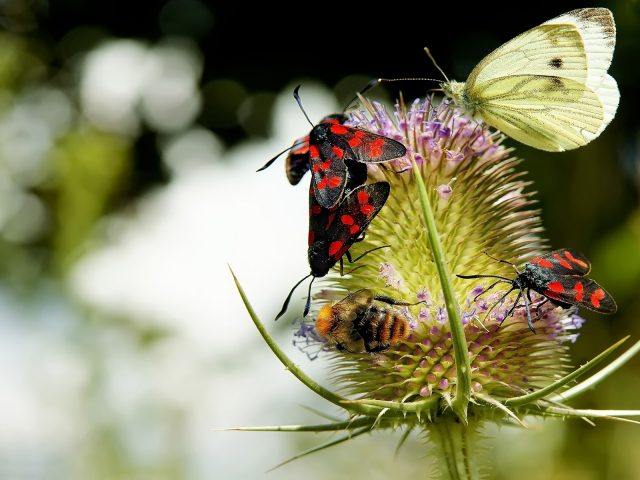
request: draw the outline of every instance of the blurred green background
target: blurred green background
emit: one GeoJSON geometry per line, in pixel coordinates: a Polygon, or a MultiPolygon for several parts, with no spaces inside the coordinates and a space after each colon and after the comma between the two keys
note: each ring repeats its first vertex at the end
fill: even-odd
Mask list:
{"type": "MultiPolygon", "coordinates": [[[[0,8],[0,258],[0,479],[154,479],[255,478],[272,466],[322,440],[312,436],[213,432],[214,427],[314,423],[319,419],[296,405],[303,404],[335,413],[283,371],[254,330],[233,289],[225,262],[231,263],[263,319],[272,318],[291,285],[306,272],[306,190],[288,186],[280,163],[257,175],[256,169],[310,128],[290,95],[296,83],[312,120],[340,109],[371,77],[440,77],[422,50],[427,45],[448,76],[462,81],[485,54],[520,33],[573,8],[603,6],[611,9],[617,22],[617,45],[610,73],[618,82],[622,97],[616,118],[597,141],[575,151],[559,154],[542,153],[507,140],[530,173],[552,247],[575,247],[593,262],[592,276],[615,297],[620,310],[612,318],[581,312],[588,320],[571,352],[574,365],[581,365],[624,335],[640,339],[640,212],[637,207],[640,152],[640,47],[640,2],[634,1],[576,4],[569,2],[442,4],[409,1],[380,9],[366,3],[256,4],[194,0],[151,1],[136,8],[122,0],[4,0],[0,8]]],[[[601,420],[596,427],[577,421],[548,421],[529,431],[488,429],[496,438],[487,454],[494,467],[491,479],[640,479],[640,426],[601,420]]],[[[394,461],[396,435],[379,433],[296,462],[269,474],[270,478],[385,478],[389,475],[425,475],[429,467],[419,438],[413,436],[394,461]]],[[[634,359],[618,373],[571,405],[582,408],[640,409],[640,359],[634,359]]],[[[270,328],[292,357],[315,377],[326,383],[322,359],[312,363],[291,344],[291,323],[282,322],[270,328]]],[[[382,99],[421,97],[434,85],[414,82],[377,87],[371,94],[382,99]]]]}

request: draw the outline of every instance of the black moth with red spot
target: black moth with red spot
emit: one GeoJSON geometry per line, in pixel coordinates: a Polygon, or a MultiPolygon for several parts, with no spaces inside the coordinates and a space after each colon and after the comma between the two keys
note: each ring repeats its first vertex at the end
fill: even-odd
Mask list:
{"type": "Polygon", "coordinates": [[[316,199],[323,208],[331,208],[339,202],[345,190],[348,178],[351,185],[364,185],[367,177],[367,171],[365,163],[382,163],[404,156],[407,148],[401,143],[386,137],[352,127],[338,124],[322,123],[313,128],[309,137],[309,158],[313,177],[312,183],[316,199]]]}
{"type": "MultiPolygon", "coordinates": [[[[309,144],[310,134],[295,141],[285,161],[285,168],[288,180],[291,185],[297,185],[301,180],[304,175],[310,169],[309,152],[309,144]]],[[[347,120],[346,114],[332,114],[323,118],[319,123],[344,124],[347,120]]]]}
{"type": "Polygon", "coordinates": [[[346,255],[349,262],[354,262],[371,251],[366,252],[353,261],[348,250],[355,242],[359,241],[372,220],[376,217],[386,202],[390,192],[390,185],[386,182],[379,182],[371,184],[359,186],[350,190],[339,205],[329,208],[322,208],[314,194],[313,185],[309,189],[309,222],[308,259],[311,270],[310,274],[295,285],[284,302],[282,309],[276,317],[276,320],[285,313],[294,290],[303,281],[310,276],[313,277],[303,315],[306,316],[310,307],[310,293],[313,280],[318,277],[324,277],[334,265],[346,255]]]}
{"type": "MultiPolygon", "coordinates": [[[[320,123],[314,126],[308,136],[298,139],[291,148],[286,163],[287,176],[290,183],[295,186],[307,171],[311,168],[313,189],[319,204],[325,208],[331,208],[337,205],[350,189],[365,184],[367,179],[366,163],[383,163],[406,155],[406,147],[398,141],[357,128],[343,125],[347,118],[345,114],[332,114],[322,119],[320,123]]],[[[258,172],[268,168],[283,152],[281,152],[266,163],[258,172]]],[[[294,91],[294,97],[303,109],[298,93],[299,85],[294,91]]]]}
{"type": "Polygon", "coordinates": [[[568,309],[571,305],[605,314],[614,314],[618,309],[612,296],[593,280],[582,278],[590,272],[590,262],[580,253],[571,249],[560,249],[534,259],[526,264],[525,269],[521,272],[512,264],[518,273],[517,277],[513,279],[490,275],[456,275],[463,279],[483,278],[497,278],[498,280],[483,291],[482,295],[499,283],[509,283],[512,287],[496,304],[500,302],[514,290],[520,290],[511,310],[504,317],[511,315],[515,309],[522,306],[517,304],[521,297],[525,304],[528,324],[531,330],[535,333],[532,323],[529,306],[532,302],[530,295],[531,290],[545,297],[545,301],[539,304],[537,308],[549,301],[558,306],[568,309]]]}

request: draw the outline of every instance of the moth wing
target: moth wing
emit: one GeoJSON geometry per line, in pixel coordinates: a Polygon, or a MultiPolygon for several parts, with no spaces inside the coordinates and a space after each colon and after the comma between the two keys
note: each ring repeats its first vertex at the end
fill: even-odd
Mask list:
{"type": "Polygon", "coordinates": [[[385,204],[390,192],[390,185],[386,182],[377,182],[377,183],[361,186],[351,191],[339,205],[335,220],[329,228],[327,233],[331,241],[328,252],[336,261],[340,259],[366,229],[370,223],[377,215],[385,204]]]}
{"type": "Polygon", "coordinates": [[[537,258],[533,259],[529,263],[544,269],[549,269],[552,274],[563,276],[583,276],[589,273],[591,266],[588,260],[578,251],[571,249],[559,249],[537,258]]]}
{"type": "Polygon", "coordinates": [[[401,143],[388,137],[369,132],[353,127],[340,125],[331,127],[328,134],[329,140],[333,145],[343,151],[345,158],[365,163],[380,163],[389,161],[406,155],[406,147],[401,143]]]}
{"type": "Polygon", "coordinates": [[[346,252],[350,248],[361,233],[365,231],[369,224],[379,212],[386,202],[391,188],[386,181],[357,187],[347,195],[338,206],[330,209],[325,209],[320,206],[313,195],[313,190],[310,190],[310,224],[308,258],[312,271],[319,276],[325,275],[346,252]]]}
{"type": "Polygon", "coordinates": [[[288,180],[291,185],[297,185],[301,180],[304,175],[310,169],[309,152],[309,135],[300,138],[294,142],[294,146],[290,151],[286,158],[285,165],[285,169],[288,180]]]}
{"type": "Polygon", "coordinates": [[[495,79],[476,86],[468,93],[476,104],[478,112],[486,122],[518,141],[539,149],[549,151],[560,151],[574,149],[587,143],[598,135],[604,128],[605,111],[599,97],[587,86],[567,78],[519,75],[495,79]]]}
{"type": "Polygon", "coordinates": [[[323,208],[330,208],[336,205],[341,197],[346,185],[347,173],[347,169],[345,164],[342,160],[335,152],[333,148],[328,142],[324,141],[317,143],[312,135],[310,139],[310,152],[309,156],[312,173],[312,180],[314,192],[318,202],[323,208]]]}
{"type": "Polygon", "coordinates": [[[593,280],[571,276],[562,276],[549,284],[543,294],[548,297],[559,301],[605,314],[614,314],[617,310],[616,303],[609,293],[593,280]]]}

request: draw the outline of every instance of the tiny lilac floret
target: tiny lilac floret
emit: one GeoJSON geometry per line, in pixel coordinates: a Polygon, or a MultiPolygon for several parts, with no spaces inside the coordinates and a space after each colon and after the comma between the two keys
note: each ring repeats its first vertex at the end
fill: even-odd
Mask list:
{"type": "Polygon", "coordinates": [[[423,289],[418,291],[416,295],[419,302],[431,302],[432,298],[431,294],[428,288],[426,287],[423,289]]]}
{"type": "Polygon", "coordinates": [[[430,387],[426,385],[422,387],[419,392],[420,396],[425,397],[427,397],[431,395],[431,389],[429,388],[430,387]]]}
{"type": "Polygon", "coordinates": [[[449,199],[452,195],[453,191],[452,187],[448,184],[442,184],[436,188],[436,190],[440,199],[445,201],[449,199]]]}
{"type": "Polygon", "coordinates": [[[443,389],[443,390],[448,388],[449,384],[449,382],[446,378],[442,378],[438,384],[438,388],[443,389]]]}

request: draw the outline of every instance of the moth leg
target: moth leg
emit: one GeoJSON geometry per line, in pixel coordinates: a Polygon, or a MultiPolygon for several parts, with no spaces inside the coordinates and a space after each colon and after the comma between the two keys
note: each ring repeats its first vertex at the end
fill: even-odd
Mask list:
{"type": "Polygon", "coordinates": [[[525,295],[524,294],[523,299],[526,305],[526,309],[527,321],[529,327],[534,334],[536,334],[537,333],[533,327],[531,318],[529,305],[527,297],[529,295],[525,295]]]}

